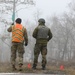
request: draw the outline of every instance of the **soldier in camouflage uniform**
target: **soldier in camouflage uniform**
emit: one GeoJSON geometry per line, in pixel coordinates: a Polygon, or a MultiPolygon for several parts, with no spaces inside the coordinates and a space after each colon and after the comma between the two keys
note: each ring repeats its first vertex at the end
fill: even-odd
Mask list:
{"type": "Polygon", "coordinates": [[[11,58],[12,70],[16,70],[15,66],[16,58],[17,55],[16,55],[18,51],[18,56],[19,60],[18,65],[19,63],[19,70],[22,70],[23,61],[24,47],[24,42],[26,47],[28,44],[28,39],[26,27],[25,29],[23,25],[22,27],[21,21],[23,21],[19,18],[17,18],[15,22],[17,23],[15,24],[10,26],[7,30],[8,32],[12,32],[12,40],[11,53],[11,58]]]}
{"type": "Polygon", "coordinates": [[[47,49],[47,42],[52,38],[52,34],[50,30],[46,25],[45,27],[45,20],[41,18],[41,19],[38,20],[39,24],[35,29],[33,32],[33,35],[32,36],[36,39],[36,43],[34,49],[34,60],[33,67],[31,68],[35,69],[36,69],[36,68],[38,61],[38,57],[41,51],[42,59],[42,70],[45,70],[47,61],[46,62],[47,49]]]}

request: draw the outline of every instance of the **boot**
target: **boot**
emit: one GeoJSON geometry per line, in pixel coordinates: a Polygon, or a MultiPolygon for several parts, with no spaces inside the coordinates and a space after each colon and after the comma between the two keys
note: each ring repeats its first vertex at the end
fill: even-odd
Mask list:
{"type": "Polygon", "coordinates": [[[47,68],[44,66],[42,66],[42,70],[45,70],[47,68]]]}
{"type": "Polygon", "coordinates": [[[34,63],[32,69],[36,70],[34,69],[36,69],[36,65],[34,63]]]}
{"type": "Polygon", "coordinates": [[[19,71],[22,71],[22,64],[19,64],[19,71]]]}
{"type": "Polygon", "coordinates": [[[16,70],[15,65],[12,65],[12,71],[15,71],[16,70]]]}

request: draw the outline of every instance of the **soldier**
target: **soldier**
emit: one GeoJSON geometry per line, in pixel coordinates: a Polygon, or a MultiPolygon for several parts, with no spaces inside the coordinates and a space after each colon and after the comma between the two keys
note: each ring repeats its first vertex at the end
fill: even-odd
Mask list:
{"type": "Polygon", "coordinates": [[[34,61],[32,69],[36,69],[36,68],[38,61],[38,57],[41,51],[42,59],[42,70],[45,70],[47,61],[46,62],[47,49],[47,42],[52,38],[52,34],[50,30],[46,25],[45,27],[45,20],[42,18],[38,20],[39,24],[35,29],[33,32],[33,35],[32,36],[36,39],[36,43],[34,49],[34,61]]]}
{"type": "Polygon", "coordinates": [[[12,32],[12,40],[11,53],[11,58],[12,70],[16,70],[15,64],[16,62],[16,55],[17,57],[16,53],[18,52],[19,64],[18,62],[19,66],[19,70],[21,71],[22,69],[23,61],[24,47],[24,42],[26,47],[28,44],[28,39],[26,27],[25,29],[23,25],[22,27],[21,21],[23,21],[19,18],[17,18],[15,22],[17,23],[15,24],[10,26],[7,30],[8,32],[12,32]]]}

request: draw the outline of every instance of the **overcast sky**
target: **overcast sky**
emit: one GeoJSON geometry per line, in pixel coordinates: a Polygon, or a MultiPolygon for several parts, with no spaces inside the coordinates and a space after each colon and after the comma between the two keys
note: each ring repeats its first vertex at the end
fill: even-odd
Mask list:
{"type": "Polygon", "coordinates": [[[59,14],[67,10],[68,8],[68,4],[73,0],[36,0],[36,7],[43,11],[45,15],[46,14],[51,14],[55,13],[59,14]]]}
{"type": "Polygon", "coordinates": [[[35,8],[34,6],[31,6],[31,7],[24,10],[19,11],[19,12],[17,13],[21,15],[17,15],[23,18],[24,16],[26,20],[27,18],[29,20],[30,18],[31,20],[34,12],[35,14],[36,10],[39,10],[41,13],[40,17],[48,17],[54,14],[59,15],[65,12],[66,11],[68,11],[68,4],[73,0],[35,0],[36,4],[35,8]],[[23,14],[23,12],[24,12],[24,13],[23,14]]]}

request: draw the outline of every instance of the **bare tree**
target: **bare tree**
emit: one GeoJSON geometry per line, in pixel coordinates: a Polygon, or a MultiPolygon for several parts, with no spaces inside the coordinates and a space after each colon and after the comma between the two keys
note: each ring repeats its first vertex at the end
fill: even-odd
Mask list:
{"type": "Polygon", "coordinates": [[[37,26],[38,22],[38,21],[42,13],[38,8],[34,14],[33,13],[35,23],[36,23],[37,26]]]}

